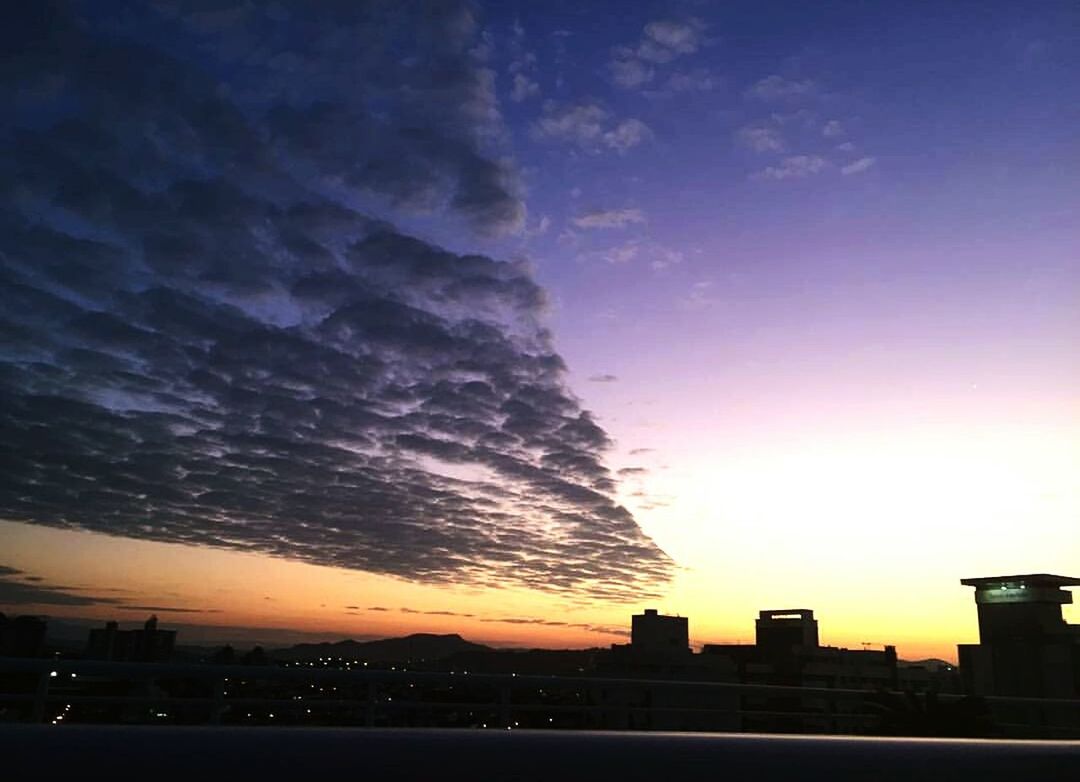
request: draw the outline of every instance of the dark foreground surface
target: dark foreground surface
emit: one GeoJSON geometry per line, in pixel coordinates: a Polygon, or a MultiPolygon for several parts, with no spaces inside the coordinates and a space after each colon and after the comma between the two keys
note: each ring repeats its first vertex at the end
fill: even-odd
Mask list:
{"type": "Polygon", "coordinates": [[[263,728],[209,728],[14,725],[0,727],[0,762],[5,779],[102,778],[242,778],[247,779],[320,778],[447,780],[655,780],[759,780],[822,779],[838,782],[845,780],[1010,780],[1080,780],[1080,742],[1027,742],[689,734],[435,730],[263,728]]]}

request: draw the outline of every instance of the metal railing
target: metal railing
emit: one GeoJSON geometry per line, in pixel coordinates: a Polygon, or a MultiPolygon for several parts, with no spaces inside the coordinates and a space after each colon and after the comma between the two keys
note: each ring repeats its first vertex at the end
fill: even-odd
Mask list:
{"type": "Polygon", "coordinates": [[[0,704],[8,719],[35,722],[175,722],[213,724],[338,724],[371,727],[424,726],[737,731],[852,734],[949,735],[991,735],[1031,738],[1080,738],[1080,700],[997,697],[982,699],[986,710],[981,723],[957,724],[973,715],[958,708],[973,701],[958,695],[940,695],[931,700],[863,690],[761,685],[725,682],[391,670],[218,665],[0,658],[0,704]]]}
{"type": "Polygon", "coordinates": [[[446,780],[538,782],[617,779],[621,782],[687,779],[766,782],[798,778],[827,779],[831,782],[903,782],[944,779],[954,782],[1080,779],[1080,742],[897,739],[857,737],[777,736],[639,732],[423,730],[318,728],[312,729],[115,726],[73,726],[60,730],[38,725],[0,726],[0,749],[5,777],[13,780],[78,778],[100,774],[165,779],[287,779],[446,780]]]}

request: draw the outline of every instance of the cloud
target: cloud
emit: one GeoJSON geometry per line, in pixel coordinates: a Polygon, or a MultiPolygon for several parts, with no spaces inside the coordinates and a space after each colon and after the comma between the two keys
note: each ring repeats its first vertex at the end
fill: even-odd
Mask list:
{"type": "Polygon", "coordinates": [[[608,263],[615,264],[622,264],[627,263],[637,258],[642,248],[641,242],[637,240],[633,240],[599,252],[599,256],[608,263]]]}
{"type": "Polygon", "coordinates": [[[811,80],[790,80],[775,74],[759,80],[746,91],[749,97],[768,102],[782,102],[802,99],[815,95],[817,91],[817,85],[811,80]]]}
{"type": "Polygon", "coordinates": [[[679,264],[683,262],[685,256],[682,252],[656,244],[653,244],[646,248],[651,257],[649,263],[651,270],[659,272],[679,264]]]}
{"type": "MultiPolygon", "coordinates": [[[[693,18],[684,20],[655,20],[645,25],[640,39],[635,45],[615,47],[608,65],[614,84],[627,90],[640,87],[652,81],[656,72],[654,66],[671,62],[676,58],[696,52],[704,42],[705,25],[700,19],[693,18]]],[[[682,86],[689,88],[689,82],[682,86]]]]}
{"type": "Polygon", "coordinates": [[[511,34],[506,41],[506,45],[509,50],[511,58],[508,68],[512,84],[510,98],[516,102],[521,102],[540,93],[540,88],[536,78],[538,59],[535,53],[527,50],[525,46],[526,35],[524,29],[518,21],[511,26],[511,34]]]}
{"type": "Polygon", "coordinates": [[[876,164],[876,157],[863,157],[855,161],[842,167],[840,172],[844,175],[851,175],[861,173],[867,171],[876,164]]]}
{"type": "Polygon", "coordinates": [[[720,86],[720,82],[708,69],[700,68],[687,72],[674,73],[670,76],[659,91],[651,93],[649,95],[665,95],[692,92],[709,92],[720,86]]]}
{"type": "Polygon", "coordinates": [[[35,605],[84,607],[88,606],[117,604],[123,602],[118,598],[104,597],[79,594],[74,587],[53,585],[43,585],[40,578],[29,576],[12,567],[0,565],[0,605],[11,606],[35,605]]]}
{"type": "Polygon", "coordinates": [[[655,242],[638,239],[632,239],[618,245],[581,254],[578,259],[584,261],[599,260],[615,265],[625,264],[640,259],[646,260],[653,271],[661,271],[682,262],[684,258],[683,253],[655,242]]]}
{"type": "Polygon", "coordinates": [[[628,209],[602,210],[594,210],[583,214],[573,219],[572,223],[579,228],[590,229],[622,228],[628,225],[644,223],[646,219],[640,209],[630,208],[628,209]]]}
{"type": "Polygon", "coordinates": [[[616,382],[619,378],[612,374],[596,374],[598,375],[593,375],[588,378],[589,382],[608,383],[616,382]]]}
{"type": "Polygon", "coordinates": [[[770,166],[754,175],[754,178],[769,180],[783,180],[793,178],[804,178],[821,172],[828,166],[828,162],[819,156],[799,155],[784,158],[778,166],[770,166]]]}
{"type": "Polygon", "coordinates": [[[692,18],[687,20],[659,20],[650,22],[645,26],[643,38],[638,48],[638,56],[655,62],[666,62],[680,55],[692,54],[701,46],[705,27],[700,19],[692,18]]]}
{"type": "MultiPolygon", "coordinates": [[[[71,17],[62,7],[11,19],[15,39],[31,42],[9,54],[0,87],[10,111],[0,118],[0,283],[4,291],[0,426],[6,454],[0,489],[0,516],[15,521],[256,553],[434,583],[516,586],[603,600],[653,596],[672,573],[672,563],[613,498],[617,484],[604,462],[612,441],[566,386],[564,365],[545,325],[546,296],[523,265],[474,254],[457,254],[406,234],[387,220],[424,209],[487,233],[520,228],[524,215],[512,162],[498,149],[501,124],[490,71],[479,61],[470,6],[336,5],[316,16],[301,3],[249,8],[258,24],[206,19],[180,3],[127,6],[124,24],[71,17]],[[131,30],[156,31],[133,41],[131,30]]],[[[619,149],[618,124],[608,121],[593,136],[598,147],[619,149]]]]}
{"type": "Polygon", "coordinates": [[[539,84],[531,79],[523,73],[515,73],[513,77],[510,98],[516,102],[521,102],[529,98],[539,95],[540,89],[539,84]]]}
{"type": "Polygon", "coordinates": [[[398,609],[401,613],[432,616],[444,616],[468,618],[474,617],[473,613],[463,613],[446,610],[420,610],[403,607],[398,609]]]}
{"type": "Polygon", "coordinates": [[[489,623],[496,623],[516,625],[527,625],[579,629],[609,635],[618,635],[625,636],[630,634],[625,628],[618,628],[582,622],[571,622],[535,617],[488,617],[479,619],[480,622],[489,623]]]}
{"type": "Polygon", "coordinates": [[[541,215],[527,223],[522,233],[524,237],[528,238],[545,235],[550,230],[552,223],[550,216],[546,215],[541,215]]]}
{"type": "Polygon", "coordinates": [[[541,138],[575,143],[584,147],[597,146],[600,142],[610,119],[610,114],[598,105],[591,103],[561,106],[550,101],[545,104],[544,115],[537,122],[534,128],[534,133],[541,138]]]}
{"type": "Polygon", "coordinates": [[[163,606],[149,605],[126,605],[121,607],[122,610],[127,610],[157,613],[197,613],[206,614],[223,613],[222,609],[203,609],[163,606]]]}
{"type": "Polygon", "coordinates": [[[636,448],[629,451],[630,455],[643,455],[655,452],[655,448],[636,448]]]}
{"type": "Polygon", "coordinates": [[[740,129],[737,134],[738,140],[745,146],[757,152],[782,152],[787,148],[782,135],[777,129],[765,126],[747,126],[740,129]]]}
{"type": "Polygon", "coordinates": [[[632,118],[621,121],[612,129],[604,133],[603,140],[607,146],[620,152],[624,152],[646,141],[650,140],[653,136],[651,129],[639,120],[632,118]]]}
{"type": "Polygon", "coordinates": [[[837,120],[830,120],[823,126],[822,135],[828,138],[837,138],[845,135],[845,131],[841,122],[837,120]]]}
{"type": "Polygon", "coordinates": [[[713,294],[714,283],[711,279],[694,282],[689,293],[683,300],[682,304],[684,308],[691,310],[697,310],[710,307],[714,304],[716,300],[713,294]]]}
{"type": "Polygon", "coordinates": [[[559,105],[549,100],[545,105],[543,114],[533,127],[533,135],[539,139],[572,143],[592,152],[608,149],[624,152],[652,138],[652,132],[642,121],[633,118],[615,121],[609,111],[594,103],[559,105]]]}
{"type": "Polygon", "coordinates": [[[652,66],[633,56],[631,51],[624,55],[616,56],[607,64],[611,72],[613,82],[619,87],[630,89],[642,86],[652,81],[655,75],[655,70],[652,66]]]}

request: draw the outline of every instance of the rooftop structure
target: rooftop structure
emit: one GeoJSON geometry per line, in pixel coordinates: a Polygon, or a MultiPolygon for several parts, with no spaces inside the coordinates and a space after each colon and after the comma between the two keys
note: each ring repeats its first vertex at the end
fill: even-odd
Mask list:
{"type": "Polygon", "coordinates": [[[1062,587],[1080,586],[1080,579],[1048,574],[1023,574],[961,579],[961,584],[975,587],[975,599],[978,612],[980,639],[982,643],[1012,640],[1033,640],[1069,635],[1074,632],[1062,617],[1061,606],[1073,603],[1073,595],[1062,587]]]}
{"type": "Polygon", "coordinates": [[[978,615],[980,643],[959,645],[960,668],[968,691],[978,695],[1006,695],[1063,698],[1071,698],[1080,693],[1080,627],[1064,622],[1061,605],[1073,603],[1073,595],[1064,588],[1080,585],[1080,578],[1038,573],[961,579],[961,584],[975,588],[975,599],[978,615]]]}
{"type": "Polygon", "coordinates": [[[787,651],[795,647],[805,647],[816,648],[819,644],[818,624],[813,615],[813,611],[808,609],[786,609],[782,610],[761,610],[755,624],[756,644],[759,648],[777,651],[787,651]]]}

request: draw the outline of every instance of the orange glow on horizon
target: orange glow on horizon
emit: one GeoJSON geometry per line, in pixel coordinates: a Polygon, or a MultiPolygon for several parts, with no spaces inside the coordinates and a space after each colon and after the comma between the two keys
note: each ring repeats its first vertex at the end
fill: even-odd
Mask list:
{"type": "MultiPolygon", "coordinates": [[[[7,544],[6,563],[46,585],[63,586],[77,594],[121,600],[125,603],[86,606],[22,605],[15,609],[64,618],[141,622],[156,606],[195,609],[190,613],[158,611],[162,623],[305,633],[331,640],[349,637],[389,637],[416,632],[459,633],[468,640],[499,646],[562,648],[604,647],[625,641],[630,617],[646,605],[603,605],[584,607],[548,595],[520,590],[486,590],[447,585],[421,585],[383,576],[282,560],[254,554],[110,537],[92,533],[0,522],[0,533],[7,544]],[[116,569],[117,557],[126,565],[116,569]]],[[[744,591],[724,591],[724,580],[704,579],[713,593],[704,589],[702,575],[686,569],[676,579],[665,598],[655,604],[663,611],[690,616],[692,644],[752,642],[754,619],[761,608],[810,607],[820,622],[822,643],[856,649],[868,642],[874,649],[892,643],[904,659],[935,657],[956,661],[956,644],[978,640],[971,591],[958,583],[959,577],[931,583],[937,597],[928,605],[920,602],[925,592],[903,585],[894,590],[869,580],[839,600],[821,585],[795,590],[790,583],[773,583],[768,576],[743,584],[744,591]]]]}

